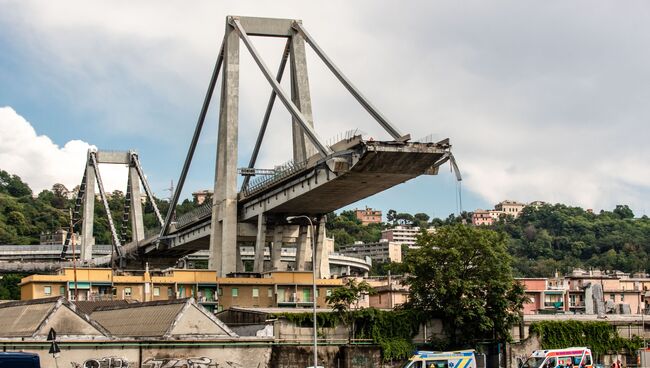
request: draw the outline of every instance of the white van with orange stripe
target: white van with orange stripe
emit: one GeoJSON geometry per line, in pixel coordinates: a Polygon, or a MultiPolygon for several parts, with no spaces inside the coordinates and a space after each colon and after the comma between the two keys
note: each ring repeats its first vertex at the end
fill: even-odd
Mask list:
{"type": "Polygon", "coordinates": [[[422,351],[417,351],[401,368],[476,368],[476,358],[475,360],[474,350],[463,350],[459,351],[442,352],[422,351]]]}
{"type": "Polygon", "coordinates": [[[521,368],[593,368],[593,357],[590,349],[585,347],[570,347],[572,348],[560,349],[540,350],[534,351],[521,368]]]}

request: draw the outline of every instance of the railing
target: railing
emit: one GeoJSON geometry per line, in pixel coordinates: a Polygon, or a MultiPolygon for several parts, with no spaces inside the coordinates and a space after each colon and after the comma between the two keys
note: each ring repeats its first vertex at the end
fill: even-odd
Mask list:
{"type": "Polygon", "coordinates": [[[545,301],[544,304],[545,307],[562,308],[564,305],[564,303],[560,301],[554,302],[545,301]]]}
{"type": "Polygon", "coordinates": [[[178,217],[176,221],[176,228],[180,228],[192,223],[209,216],[212,214],[212,201],[210,200],[193,210],[178,217]]]}
{"type": "Polygon", "coordinates": [[[274,169],[274,174],[270,176],[268,175],[257,177],[249,182],[248,186],[242,189],[243,196],[248,196],[269,187],[302,170],[307,167],[307,161],[296,163],[290,161],[286,163],[278,166],[274,169]]]}

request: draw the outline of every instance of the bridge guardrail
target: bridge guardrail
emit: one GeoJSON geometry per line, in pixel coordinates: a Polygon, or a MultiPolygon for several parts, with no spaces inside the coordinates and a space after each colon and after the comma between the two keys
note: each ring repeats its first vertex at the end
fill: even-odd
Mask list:
{"type": "Polygon", "coordinates": [[[276,167],[275,172],[272,176],[261,176],[251,181],[247,187],[243,188],[242,192],[244,196],[248,196],[264,189],[306,168],[308,162],[304,161],[297,163],[290,161],[278,167],[276,167]]]}
{"type": "Polygon", "coordinates": [[[178,217],[176,221],[176,228],[180,228],[185,226],[193,222],[197,221],[206,217],[212,214],[212,201],[210,200],[193,210],[178,217]]]}

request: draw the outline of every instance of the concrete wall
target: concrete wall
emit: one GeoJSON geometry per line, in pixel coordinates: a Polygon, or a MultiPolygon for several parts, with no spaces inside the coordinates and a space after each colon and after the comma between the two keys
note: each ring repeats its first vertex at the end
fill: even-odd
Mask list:
{"type": "MultiPolygon", "coordinates": [[[[267,368],[271,359],[271,346],[248,346],[244,344],[240,346],[219,346],[218,342],[210,346],[192,346],[192,344],[179,342],[174,346],[170,344],[162,344],[157,346],[150,344],[142,344],[126,341],[121,345],[116,343],[111,346],[99,344],[60,344],[61,350],[59,357],[55,359],[48,352],[49,344],[19,343],[0,343],[3,351],[25,351],[39,354],[42,367],[60,367],[83,368],[87,367],[110,368],[179,368],[183,367],[208,368],[226,367],[231,368],[267,368]]],[[[291,365],[286,367],[299,367],[291,365]]]]}
{"type": "MultiPolygon", "coordinates": [[[[217,342],[207,343],[212,346],[199,346],[195,344],[179,341],[176,345],[168,343],[140,343],[129,341],[124,341],[111,344],[60,344],[61,350],[59,357],[55,359],[48,353],[49,343],[0,343],[0,348],[4,351],[25,351],[39,354],[42,367],[60,367],[83,368],[87,367],[110,368],[181,368],[189,367],[200,368],[303,368],[312,365],[312,347],[308,345],[298,346],[278,345],[271,347],[271,345],[257,346],[251,342],[244,342],[236,346],[226,342],[224,346],[217,342]]],[[[319,365],[329,368],[390,368],[399,366],[400,362],[383,362],[379,346],[333,346],[319,346],[318,352],[319,365]]]]}

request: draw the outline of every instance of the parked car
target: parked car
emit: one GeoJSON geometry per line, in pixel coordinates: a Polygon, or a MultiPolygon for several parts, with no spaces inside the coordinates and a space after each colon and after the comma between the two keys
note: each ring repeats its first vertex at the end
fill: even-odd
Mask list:
{"type": "Polygon", "coordinates": [[[40,359],[38,355],[33,353],[17,352],[0,352],[0,368],[40,368],[40,359]]]}

